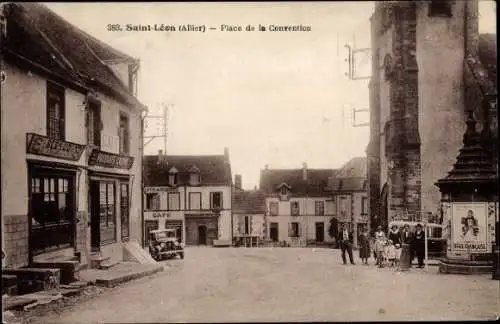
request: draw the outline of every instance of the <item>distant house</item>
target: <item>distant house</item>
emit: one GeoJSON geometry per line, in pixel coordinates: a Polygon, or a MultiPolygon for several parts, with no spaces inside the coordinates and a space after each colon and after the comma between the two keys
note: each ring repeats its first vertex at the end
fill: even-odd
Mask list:
{"type": "Polygon", "coordinates": [[[308,241],[323,242],[333,241],[328,234],[328,225],[336,210],[335,202],[327,188],[329,178],[333,173],[334,169],[308,169],[304,162],[302,169],[271,169],[267,167],[261,171],[260,180],[260,189],[265,195],[267,224],[266,233],[267,238],[273,241],[285,241],[291,244],[304,246],[308,241]]]}
{"type": "Polygon", "coordinates": [[[188,245],[211,245],[218,240],[231,242],[232,235],[231,214],[231,202],[232,180],[229,153],[226,148],[224,155],[164,155],[161,151],[157,156],[144,156],[144,216],[146,233],[154,229],[175,228],[188,245]]]}
{"type": "Polygon", "coordinates": [[[241,186],[241,175],[235,175],[235,185],[232,196],[233,234],[233,238],[237,239],[244,237],[250,237],[262,239],[266,239],[267,225],[266,210],[265,199],[266,197],[263,191],[257,190],[243,190],[241,186]]]}
{"type": "Polygon", "coordinates": [[[365,227],[369,228],[370,222],[368,210],[367,175],[367,171],[366,158],[362,157],[356,157],[349,161],[332,175],[329,181],[329,189],[333,195],[333,198],[337,207],[336,216],[339,226],[345,223],[355,232],[355,242],[357,245],[357,238],[362,228],[365,227]]]}
{"type": "Polygon", "coordinates": [[[0,6],[1,60],[2,77],[1,86],[1,122],[2,249],[7,253],[2,265],[14,268],[30,265],[34,262],[65,260],[76,257],[82,265],[89,265],[92,252],[119,261],[123,258],[123,242],[142,241],[141,219],[141,111],[145,108],[136,98],[136,77],[140,62],[100,41],[69,23],[40,3],[14,2],[0,6]]]}

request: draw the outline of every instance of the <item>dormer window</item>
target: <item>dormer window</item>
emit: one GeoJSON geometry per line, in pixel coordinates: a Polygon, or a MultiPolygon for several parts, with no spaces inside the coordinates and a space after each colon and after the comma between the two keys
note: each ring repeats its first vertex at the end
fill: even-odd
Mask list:
{"type": "Polygon", "coordinates": [[[189,170],[190,176],[190,184],[193,186],[199,185],[201,181],[200,176],[200,170],[195,166],[194,166],[189,170]]]}
{"type": "Polygon", "coordinates": [[[431,17],[452,17],[452,11],[451,4],[449,0],[434,0],[430,2],[428,15],[431,17]]]}
{"type": "Polygon", "coordinates": [[[178,184],[178,172],[176,168],[174,167],[169,170],[169,185],[174,186],[178,184]]]}
{"type": "Polygon", "coordinates": [[[281,195],[287,195],[288,191],[287,187],[286,186],[282,186],[280,191],[281,195]]]}
{"type": "Polygon", "coordinates": [[[288,198],[289,190],[292,188],[285,183],[281,183],[283,184],[279,185],[277,189],[279,190],[280,200],[287,200],[288,198]]]}

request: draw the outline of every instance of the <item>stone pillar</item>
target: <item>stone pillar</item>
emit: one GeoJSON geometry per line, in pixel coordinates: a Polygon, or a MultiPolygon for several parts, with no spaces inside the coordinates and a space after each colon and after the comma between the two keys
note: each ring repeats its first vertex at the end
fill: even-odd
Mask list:
{"type": "Polygon", "coordinates": [[[27,215],[4,215],[4,227],[2,230],[5,244],[3,248],[5,252],[5,258],[2,262],[3,266],[14,269],[29,265],[29,252],[28,245],[29,243],[28,238],[29,234],[28,217],[27,215]]]}

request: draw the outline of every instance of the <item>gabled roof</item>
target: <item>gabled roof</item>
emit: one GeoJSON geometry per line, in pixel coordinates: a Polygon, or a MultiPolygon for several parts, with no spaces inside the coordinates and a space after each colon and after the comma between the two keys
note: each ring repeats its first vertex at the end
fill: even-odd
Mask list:
{"type": "Polygon", "coordinates": [[[496,87],[497,83],[497,40],[495,34],[479,34],[479,50],[478,52],[479,58],[483,66],[488,72],[488,78],[496,87]]]}
{"type": "Polygon", "coordinates": [[[18,2],[5,4],[4,12],[7,20],[7,33],[3,49],[7,55],[14,57],[30,64],[46,69],[68,81],[83,87],[100,91],[126,104],[133,106],[143,106],[129,91],[127,87],[104,61],[115,61],[137,64],[138,61],[98,40],[76,27],[59,16],[42,4],[36,3],[22,3],[18,2]]]}
{"type": "Polygon", "coordinates": [[[329,190],[334,191],[342,191],[346,192],[355,191],[362,191],[367,190],[367,161],[365,157],[355,157],[349,161],[336,172],[332,176],[329,180],[329,190]]]}
{"type": "Polygon", "coordinates": [[[178,180],[180,185],[185,184],[189,184],[191,170],[194,164],[198,168],[200,177],[200,185],[204,186],[208,185],[213,186],[232,186],[231,166],[224,155],[171,155],[163,156],[163,162],[161,162],[161,158],[157,155],[144,156],[144,182],[145,186],[169,186],[168,178],[169,172],[174,166],[178,173],[178,180]]]}
{"type": "Polygon", "coordinates": [[[265,200],[266,196],[265,193],[259,190],[247,190],[249,191],[241,190],[234,190],[232,200],[232,209],[233,213],[248,214],[265,214],[265,200]]]}
{"type": "Polygon", "coordinates": [[[264,191],[267,194],[272,194],[277,193],[281,184],[285,183],[291,188],[290,193],[293,196],[310,196],[321,197],[330,195],[327,191],[328,179],[334,171],[333,169],[307,169],[307,180],[303,181],[303,169],[266,169],[261,170],[260,179],[260,190],[264,191]]]}

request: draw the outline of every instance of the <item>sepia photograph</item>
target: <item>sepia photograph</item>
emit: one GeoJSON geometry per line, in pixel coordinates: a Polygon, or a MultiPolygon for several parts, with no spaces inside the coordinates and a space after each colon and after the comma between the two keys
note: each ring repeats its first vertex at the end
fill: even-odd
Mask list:
{"type": "Polygon", "coordinates": [[[333,1],[11,2],[0,2],[0,188],[2,275],[2,324],[332,322],[443,321],[491,321],[500,320],[500,227],[499,223],[496,0],[404,0],[398,1],[333,1]]]}

